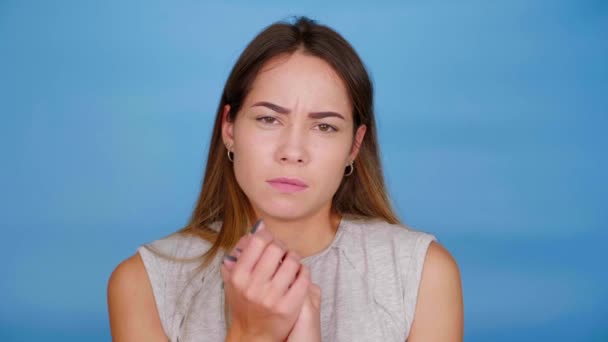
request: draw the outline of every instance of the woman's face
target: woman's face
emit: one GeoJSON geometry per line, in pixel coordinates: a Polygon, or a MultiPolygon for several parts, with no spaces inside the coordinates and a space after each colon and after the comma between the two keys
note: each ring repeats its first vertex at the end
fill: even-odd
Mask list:
{"type": "Polygon", "coordinates": [[[351,106],[344,83],[331,67],[322,59],[297,52],[289,56],[282,56],[269,61],[258,74],[234,122],[227,122],[228,105],[224,108],[223,125],[223,138],[234,153],[234,171],[238,183],[251,202],[258,215],[274,217],[283,220],[295,220],[311,216],[330,206],[332,198],[340,185],[346,167],[356,156],[366,130],[366,126],[359,126],[353,139],[353,120],[351,106]]]}

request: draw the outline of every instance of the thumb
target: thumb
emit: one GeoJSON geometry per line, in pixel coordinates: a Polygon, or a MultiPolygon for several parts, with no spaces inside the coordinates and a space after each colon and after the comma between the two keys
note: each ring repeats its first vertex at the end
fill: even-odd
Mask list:
{"type": "Polygon", "coordinates": [[[320,287],[317,284],[311,283],[309,287],[309,298],[314,306],[318,309],[320,306],[322,292],[320,287]]]}

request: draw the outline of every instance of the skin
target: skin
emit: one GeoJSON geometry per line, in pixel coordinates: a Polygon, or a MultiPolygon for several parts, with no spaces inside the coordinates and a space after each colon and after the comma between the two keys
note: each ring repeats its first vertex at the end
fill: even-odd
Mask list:
{"type": "MultiPolygon", "coordinates": [[[[239,184],[264,222],[256,233],[244,236],[230,254],[239,258],[236,262],[225,260],[221,269],[233,322],[227,336],[227,341],[320,341],[319,307],[322,295],[319,287],[311,282],[309,270],[300,262],[301,258],[323,251],[333,240],[340,218],[331,212],[331,199],[339,187],[345,168],[359,153],[358,147],[365,134],[366,126],[355,128],[345,85],[329,65],[321,59],[298,52],[269,61],[259,73],[234,122],[230,122],[226,116],[231,107],[223,108],[222,135],[224,142],[234,153],[234,171],[239,184]],[[282,193],[265,182],[274,177],[297,177],[309,185],[304,192],[282,193]],[[342,117],[311,114],[335,112],[342,117]]],[[[440,244],[432,242],[428,250],[423,269],[415,315],[408,341],[463,341],[463,308],[460,275],[454,258],[440,244]]],[[[161,325],[150,284],[140,257],[136,254],[120,264],[112,274],[108,287],[108,301],[113,341],[167,341],[161,325]]]]}
{"type": "Polygon", "coordinates": [[[324,249],[332,241],[340,219],[330,213],[331,199],[339,187],[346,167],[357,155],[359,145],[364,137],[366,129],[365,125],[359,126],[353,139],[354,125],[349,98],[344,83],[331,67],[323,60],[297,52],[291,55],[276,58],[265,65],[257,76],[234,122],[229,122],[227,116],[230,106],[225,106],[222,132],[224,141],[234,153],[234,172],[240,186],[251,202],[259,218],[263,217],[269,230],[290,249],[304,256],[314,254],[324,249]],[[295,194],[280,193],[265,181],[277,177],[297,177],[309,185],[305,191],[295,194]],[[319,111],[336,113],[342,117],[331,116],[320,118],[319,111]]]}

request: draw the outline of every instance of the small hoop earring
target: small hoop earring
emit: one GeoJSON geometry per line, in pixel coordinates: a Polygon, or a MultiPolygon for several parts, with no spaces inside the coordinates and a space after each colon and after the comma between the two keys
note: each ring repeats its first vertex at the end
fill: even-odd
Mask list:
{"type": "Polygon", "coordinates": [[[227,153],[227,157],[230,162],[233,162],[234,160],[234,153],[230,150],[231,146],[227,144],[226,145],[227,153]]]}
{"type": "Polygon", "coordinates": [[[349,165],[346,167],[349,167],[350,168],[348,172],[343,176],[347,177],[350,176],[354,171],[354,161],[351,161],[349,165]]]}

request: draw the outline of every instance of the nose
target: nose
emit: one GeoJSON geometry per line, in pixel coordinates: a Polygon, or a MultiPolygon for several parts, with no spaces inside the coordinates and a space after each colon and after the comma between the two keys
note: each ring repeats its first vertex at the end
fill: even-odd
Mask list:
{"type": "Polygon", "coordinates": [[[281,135],[277,151],[277,159],[282,164],[304,165],[308,163],[309,158],[306,146],[306,135],[295,125],[291,125],[284,128],[281,135]]]}

